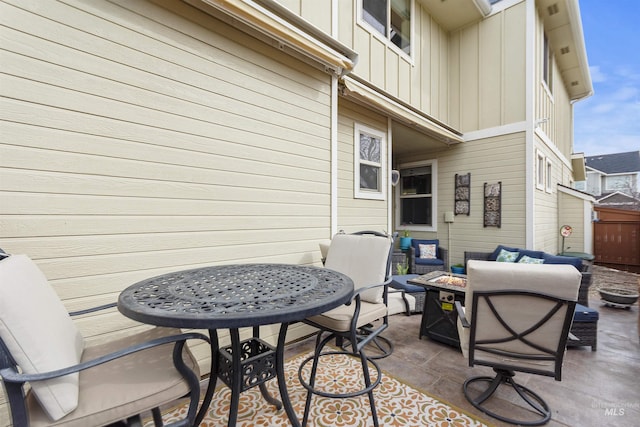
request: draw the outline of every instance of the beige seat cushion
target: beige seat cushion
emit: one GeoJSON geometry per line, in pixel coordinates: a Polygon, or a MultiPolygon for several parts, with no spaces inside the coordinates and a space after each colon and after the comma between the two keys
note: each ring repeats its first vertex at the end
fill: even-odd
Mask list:
{"type": "MultiPolygon", "coordinates": [[[[470,260],[467,265],[468,281],[465,299],[465,316],[470,322],[472,315],[472,300],[474,291],[483,290],[520,290],[537,291],[568,300],[576,301],[581,278],[580,274],[573,266],[565,265],[501,263],[486,261],[470,260]]],[[[518,295],[503,297],[504,304],[500,304],[499,313],[510,327],[518,332],[522,332],[534,325],[550,310],[554,303],[550,301],[518,295]]],[[[558,311],[544,326],[527,336],[531,341],[548,348],[555,348],[558,344],[567,309],[558,311]]],[[[476,333],[476,340],[504,337],[509,334],[493,315],[477,318],[476,333]]],[[[475,358],[496,363],[516,364],[537,369],[551,368],[554,362],[523,361],[476,351],[475,358]]],[[[518,340],[507,343],[494,345],[495,348],[522,354],[543,354],[518,340]]],[[[458,325],[461,348],[466,358],[468,353],[470,329],[462,327],[459,320],[458,325]]],[[[489,310],[484,303],[480,302],[482,310],[489,310]]],[[[498,301],[493,296],[491,301],[498,301]]]]}
{"type": "MultiPolygon", "coordinates": [[[[343,273],[352,279],[354,283],[354,290],[371,285],[384,283],[387,273],[387,262],[392,242],[391,238],[384,238],[372,235],[336,234],[333,238],[329,247],[324,267],[343,273]]],[[[383,286],[364,292],[361,296],[362,300],[375,304],[383,303],[383,286]]]]}
{"type": "MultiPolygon", "coordinates": [[[[160,404],[169,403],[183,396],[189,392],[187,384],[173,365],[172,352],[174,343],[145,350],[81,372],[79,385],[80,389],[79,403],[77,409],[53,425],[32,396],[27,397],[32,427],[49,425],[86,427],[112,423],[132,415],[149,410],[160,404]]],[[[83,361],[141,342],[168,335],[179,334],[181,330],[168,328],[154,328],[144,332],[112,341],[108,343],[86,348],[83,357],[83,361]]],[[[183,358],[188,366],[200,377],[197,363],[192,353],[184,347],[183,358]]]]}
{"type": "MultiPolygon", "coordinates": [[[[355,308],[355,303],[348,305],[343,305],[328,311],[320,315],[310,317],[309,320],[322,326],[329,329],[340,332],[346,332],[350,330],[351,321],[355,308]]],[[[384,304],[373,304],[365,301],[361,301],[361,309],[357,323],[357,328],[372,322],[383,317],[387,314],[387,306],[384,304]]]]}
{"type": "MultiPolygon", "coordinates": [[[[32,374],[56,370],[76,364],[80,361],[83,349],[83,338],[68,314],[65,308],[43,274],[34,262],[25,255],[12,255],[0,261],[0,329],[0,336],[24,373],[32,374]]],[[[78,400],[78,373],[59,378],[32,384],[33,392],[38,400],[52,419],[59,419],[76,408],[78,400]]]]}

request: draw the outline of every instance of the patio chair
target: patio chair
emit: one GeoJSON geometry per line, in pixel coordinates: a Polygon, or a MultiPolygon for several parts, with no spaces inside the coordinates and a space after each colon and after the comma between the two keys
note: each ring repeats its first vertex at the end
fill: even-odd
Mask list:
{"type": "Polygon", "coordinates": [[[433,271],[449,271],[449,261],[448,250],[439,245],[439,239],[428,240],[412,239],[410,250],[411,268],[411,273],[420,275],[429,273],[433,271]]]}
{"type": "Polygon", "coordinates": [[[391,280],[390,271],[393,237],[384,234],[368,231],[351,234],[339,233],[332,239],[324,266],[347,275],[354,281],[354,296],[349,304],[336,308],[319,315],[306,318],[304,322],[319,329],[317,336],[314,355],[306,359],[299,368],[299,379],[308,392],[302,425],[307,424],[312,396],[314,394],[326,397],[347,398],[367,394],[375,427],[379,425],[374,400],[373,391],[380,382],[382,375],[380,367],[373,358],[365,355],[365,348],[369,343],[373,343],[382,338],[380,334],[388,327],[388,286],[391,280]],[[322,357],[337,354],[352,354],[360,359],[365,386],[355,392],[332,393],[316,388],[315,381],[319,363],[322,357]],[[335,338],[339,347],[342,339],[348,341],[349,345],[342,350],[325,350],[325,346],[335,338]],[[303,370],[309,361],[313,361],[308,383],[303,377],[303,370]],[[377,371],[377,376],[372,381],[369,370],[369,364],[377,371]]]}
{"type": "MultiPolygon", "coordinates": [[[[199,370],[196,360],[185,345],[188,339],[209,339],[198,333],[182,333],[176,329],[158,327],[107,342],[88,345],[47,280],[35,263],[25,255],[12,255],[0,260],[0,377],[6,393],[14,426],[99,426],[119,422],[140,424],[140,414],[151,409],[156,426],[163,425],[158,407],[187,396],[191,399],[186,418],[174,425],[193,425],[199,398],[199,370]]],[[[109,304],[96,309],[114,308],[116,304],[109,304]]],[[[73,314],[86,314],[94,310],[88,309],[73,314]]]]}
{"type": "MultiPolygon", "coordinates": [[[[496,375],[471,377],[465,381],[463,387],[465,396],[472,405],[490,416],[509,423],[523,425],[539,425],[547,423],[551,417],[549,406],[537,393],[515,381],[515,371],[553,377],[560,382],[563,357],[576,303],[581,277],[579,272],[571,265],[521,264],[471,260],[467,265],[468,281],[464,308],[456,301],[461,349],[470,366],[479,365],[492,367],[496,375]],[[491,406],[491,398],[502,384],[510,385],[526,405],[521,420],[512,419],[491,406]]],[[[515,413],[516,407],[510,407],[507,411],[509,416],[515,413]]]]}

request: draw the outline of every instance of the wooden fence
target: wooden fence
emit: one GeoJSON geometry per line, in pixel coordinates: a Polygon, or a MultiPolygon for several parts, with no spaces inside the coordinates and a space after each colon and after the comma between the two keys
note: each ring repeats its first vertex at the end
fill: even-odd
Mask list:
{"type": "Polygon", "coordinates": [[[594,247],[595,263],[618,269],[640,273],[640,211],[633,211],[609,208],[595,207],[599,219],[594,224],[594,247]]]}

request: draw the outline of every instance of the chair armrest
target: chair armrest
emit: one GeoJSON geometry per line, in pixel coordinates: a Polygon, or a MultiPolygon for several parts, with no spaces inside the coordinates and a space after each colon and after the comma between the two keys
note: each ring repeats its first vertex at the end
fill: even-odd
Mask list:
{"type": "Polygon", "coordinates": [[[465,268],[466,266],[468,261],[471,260],[481,260],[485,261],[489,260],[490,255],[491,256],[492,252],[476,252],[466,251],[464,252],[464,256],[465,268]]]}
{"type": "Polygon", "coordinates": [[[69,311],[69,315],[73,317],[74,316],[86,314],[103,310],[111,308],[117,307],[117,302],[107,304],[98,306],[86,309],[70,312],[69,311]]]}
{"type": "MultiPolygon", "coordinates": [[[[369,285],[362,287],[359,288],[355,290],[352,296],[351,301],[352,303],[356,298],[356,297],[365,292],[369,290],[384,286],[387,287],[391,283],[392,279],[393,278],[388,278],[385,282],[377,284],[369,285]]],[[[385,292],[387,292],[387,289],[385,289],[385,292]]]]}
{"type": "Polygon", "coordinates": [[[118,351],[75,365],[65,368],[52,371],[34,374],[26,374],[20,373],[11,368],[8,368],[0,370],[0,376],[3,381],[19,383],[39,381],[46,380],[59,377],[84,370],[143,350],[173,342],[179,347],[180,353],[186,341],[190,339],[201,339],[207,342],[210,342],[209,338],[202,334],[192,332],[175,335],[167,336],[136,344],[118,351]]]}
{"type": "Polygon", "coordinates": [[[405,315],[409,316],[411,314],[411,310],[409,302],[407,298],[406,297],[406,291],[402,289],[389,289],[387,294],[391,294],[400,293],[405,307],[405,315]]]}
{"type": "Polygon", "coordinates": [[[460,301],[455,301],[454,303],[458,317],[461,321],[461,325],[465,328],[469,328],[470,324],[466,318],[465,312],[463,307],[462,306],[460,301]]]}
{"type": "Polygon", "coordinates": [[[449,271],[449,252],[447,248],[442,248],[444,247],[439,246],[438,250],[439,250],[440,259],[442,259],[444,263],[444,271],[449,271]]]}

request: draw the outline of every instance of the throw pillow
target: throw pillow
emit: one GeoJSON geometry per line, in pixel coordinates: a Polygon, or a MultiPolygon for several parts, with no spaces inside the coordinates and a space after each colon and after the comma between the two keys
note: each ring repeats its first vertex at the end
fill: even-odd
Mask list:
{"type": "Polygon", "coordinates": [[[419,244],[419,250],[420,252],[419,257],[423,259],[436,259],[436,245],[434,244],[419,244]]]}
{"type": "Polygon", "coordinates": [[[519,255],[519,252],[511,252],[504,249],[502,249],[499,253],[496,259],[497,262],[515,262],[519,255]]]}
{"type": "Polygon", "coordinates": [[[533,264],[542,264],[544,263],[544,259],[531,257],[526,255],[523,255],[518,261],[518,263],[533,264]]]}

